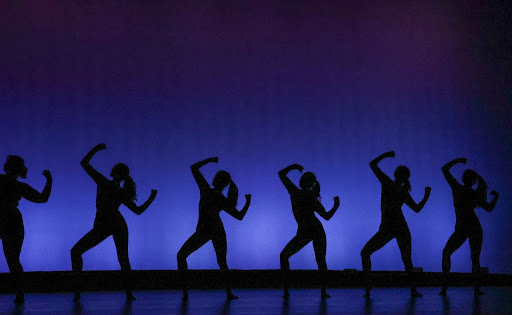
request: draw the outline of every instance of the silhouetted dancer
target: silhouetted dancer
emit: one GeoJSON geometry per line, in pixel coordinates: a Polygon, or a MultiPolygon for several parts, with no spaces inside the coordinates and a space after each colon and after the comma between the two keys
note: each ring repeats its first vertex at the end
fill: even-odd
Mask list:
{"type": "Polygon", "coordinates": [[[0,174],[0,237],[2,241],[4,253],[8,266],[10,272],[14,280],[17,292],[14,301],[17,305],[24,303],[24,294],[22,290],[23,274],[23,268],[19,259],[22,246],[24,239],[24,228],[22,216],[17,207],[21,198],[37,203],[46,203],[51,193],[52,182],[52,178],[49,170],[44,170],[42,174],[46,177],[46,183],[44,189],[40,193],[26,183],[18,181],[20,177],[25,179],[27,174],[27,169],[22,158],[14,155],[9,155],[4,166],[5,174],[0,174]]]}
{"type": "MultiPolygon", "coordinates": [[[[226,289],[227,299],[237,299],[238,297],[233,295],[228,273],[229,269],[226,261],[227,249],[227,243],[225,230],[219,214],[223,210],[238,220],[242,220],[246,213],[249,207],[251,199],[251,194],[245,194],[246,202],[243,208],[239,211],[236,209],[238,197],[238,190],[229,173],[222,170],[217,172],[212,183],[212,189],[200,171],[201,167],[209,163],[218,163],[218,157],[214,157],[196,163],[191,166],[191,171],[200,191],[199,214],[198,222],[195,233],[185,242],[177,254],[178,270],[182,271],[183,279],[186,279],[186,271],[188,270],[187,257],[211,240],[217,256],[217,261],[226,281],[226,289]],[[227,198],[222,194],[223,190],[229,185],[227,198]]],[[[188,301],[188,292],[187,281],[183,280],[183,300],[188,301]]]]}
{"type": "Polygon", "coordinates": [[[321,290],[321,298],[330,298],[326,291],[326,275],[327,269],[326,258],[326,236],[322,225],[314,213],[317,212],[324,220],[329,220],[334,214],[339,206],[339,196],[334,197],[334,207],[327,213],[320,202],[320,186],[313,173],[307,172],[302,175],[299,181],[300,189],[288,178],[287,174],[293,170],[303,171],[303,167],[297,164],[293,164],[278,172],[280,178],[290,195],[292,206],[292,211],[298,226],[297,233],[281,252],[280,257],[280,263],[283,276],[283,289],[284,293],[283,298],[288,300],[289,296],[288,274],[290,269],[289,262],[289,258],[295,254],[312,240],[314,249],[316,260],[321,276],[322,287],[321,290]]]}
{"type": "MultiPolygon", "coordinates": [[[[402,212],[401,208],[404,203],[411,208],[414,212],[419,213],[424,206],[429,197],[431,190],[430,186],[425,188],[425,194],[421,202],[416,203],[410,195],[411,186],[409,181],[410,173],[408,168],[401,165],[397,167],[394,173],[394,181],[389,177],[378,167],[378,163],[384,158],[395,157],[395,152],[391,151],[383,154],[370,162],[370,167],[382,185],[381,202],[381,223],[378,231],[367,243],[364,247],[361,252],[363,271],[368,283],[368,274],[371,269],[371,254],[380,249],[395,237],[401,253],[402,260],[409,277],[412,278],[413,266],[411,255],[411,234],[402,212]]],[[[421,297],[422,295],[417,291],[415,286],[411,285],[411,297],[421,297]]],[[[364,297],[370,297],[370,287],[367,282],[366,293],[364,297]]]]}
{"type": "MultiPolygon", "coordinates": [[[[469,237],[473,273],[480,274],[480,258],[483,236],[482,229],[478,218],[475,212],[475,208],[479,206],[490,213],[493,210],[499,197],[499,193],[493,190],[489,193],[494,196],[493,200],[487,204],[487,185],[481,176],[478,175],[474,170],[468,169],[464,171],[462,178],[463,185],[459,184],[450,172],[451,167],[458,163],[466,164],[466,158],[458,158],[448,163],[442,167],[442,171],[452,190],[456,219],[455,230],[448,240],[443,250],[442,261],[442,268],[444,276],[444,283],[440,295],[446,295],[447,287],[447,278],[451,268],[451,256],[469,237]],[[476,189],[471,188],[478,182],[478,185],[476,189]]],[[[479,295],[483,293],[478,286],[475,286],[474,294],[479,295]]]]}
{"type": "MultiPolygon", "coordinates": [[[[128,253],[128,229],[125,221],[119,210],[120,205],[123,204],[129,209],[138,215],[142,214],[150,205],[157,195],[157,190],[152,190],[149,199],[140,206],[137,206],[134,201],[136,200],[136,186],[133,180],[129,175],[129,169],[125,164],[121,163],[116,164],[112,169],[110,174],[112,180],[107,179],[106,177],[94,169],[90,164],[90,160],[98,151],[107,149],[105,144],[98,144],[83,158],[80,164],[87,173],[97,184],[96,215],[93,228],[75,244],[71,250],[72,270],[77,273],[82,271],[83,265],[82,254],[97,245],[108,237],[112,235],[115,243],[118,258],[123,275],[123,280],[126,291],[126,296],[127,300],[136,300],[128,283],[129,273],[131,270],[128,253]]],[[[80,293],[77,289],[73,301],[80,302],[80,293]]]]}

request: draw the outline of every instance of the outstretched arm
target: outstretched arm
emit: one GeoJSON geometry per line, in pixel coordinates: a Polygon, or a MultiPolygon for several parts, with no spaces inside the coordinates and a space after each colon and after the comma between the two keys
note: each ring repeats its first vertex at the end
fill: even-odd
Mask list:
{"type": "Polygon", "coordinates": [[[97,145],[87,153],[85,157],[82,159],[80,163],[82,167],[93,180],[97,183],[101,181],[106,179],[102,174],[97,171],[90,165],[90,161],[91,159],[98,151],[106,149],[106,145],[103,143],[97,145]]]}
{"type": "Polygon", "coordinates": [[[481,193],[481,199],[479,203],[479,204],[482,208],[488,212],[491,212],[494,208],[497,202],[499,197],[499,193],[494,190],[489,193],[493,195],[493,199],[488,204],[487,199],[487,185],[486,183],[480,175],[478,178],[478,185],[477,190],[480,195],[481,193]]]}
{"type": "Polygon", "coordinates": [[[150,196],[141,206],[137,206],[133,200],[130,200],[124,203],[130,210],[138,215],[142,214],[149,207],[156,197],[157,193],[157,190],[152,189],[150,196]]]}
{"type": "Polygon", "coordinates": [[[405,202],[414,212],[419,213],[422,209],[426,203],[430,195],[431,191],[431,187],[426,187],[425,189],[425,193],[423,199],[418,203],[417,204],[409,194],[405,202]]]}
{"type": "Polygon", "coordinates": [[[289,192],[292,190],[298,189],[296,185],[289,179],[287,175],[290,171],[294,170],[298,170],[299,172],[303,172],[303,168],[301,165],[297,164],[293,164],[278,172],[279,176],[279,177],[289,192]]]}
{"type": "Polygon", "coordinates": [[[378,166],[378,164],[382,159],[391,157],[395,157],[395,153],[394,151],[390,151],[382,154],[370,162],[370,166],[372,170],[381,183],[383,183],[391,180],[378,166]]]}
{"type": "Polygon", "coordinates": [[[194,178],[196,182],[200,189],[207,188],[211,187],[209,185],[200,171],[200,168],[205,165],[209,163],[218,163],[218,157],[214,157],[212,158],[206,159],[196,163],[191,166],[191,170],[194,178]]]}
{"type": "Polygon", "coordinates": [[[243,208],[239,211],[234,207],[226,207],[224,210],[229,214],[235,218],[239,220],[242,220],[247,212],[248,209],[250,205],[251,199],[251,195],[249,194],[245,194],[246,202],[243,208]]]}
{"type": "Polygon", "coordinates": [[[457,180],[456,180],[450,172],[450,170],[455,164],[460,163],[466,164],[467,160],[466,158],[458,158],[454,160],[450,162],[449,162],[442,167],[442,170],[443,174],[451,187],[452,187],[458,184],[457,180]]]}
{"type": "Polygon", "coordinates": [[[22,195],[26,200],[37,203],[44,203],[48,201],[51,192],[52,184],[52,178],[51,174],[48,170],[44,170],[42,174],[46,177],[46,183],[44,188],[42,192],[40,193],[36,190],[27,184],[22,185],[22,195]]]}
{"type": "Polygon", "coordinates": [[[322,206],[320,202],[318,202],[318,205],[316,209],[315,210],[322,218],[326,220],[330,220],[337,210],[340,204],[339,197],[337,196],[333,198],[334,202],[334,204],[331,210],[327,212],[326,212],[324,207],[322,206]]]}

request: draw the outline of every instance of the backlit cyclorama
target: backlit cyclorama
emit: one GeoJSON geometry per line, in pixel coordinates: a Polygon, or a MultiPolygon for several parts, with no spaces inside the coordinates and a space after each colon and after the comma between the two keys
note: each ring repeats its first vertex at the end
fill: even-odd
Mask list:
{"type": "MultiPolygon", "coordinates": [[[[227,239],[227,263],[230,269],[280,269],[280,253],[298,229],[290,206],[290,197],[277,172],[296,162],[315,175],[321,186],[320,199],[328,211],[335,196],[339,196],[340,208],[328,222],[320,218],[327,239],[326,262],[329,270],[362,269],[360,251],[378,230],[381,220],[381,185],[368,164],[383,152],[395,151],[397,157],[380,161],[379,166],[389,177],[400,164],[410,169],[410,196],[419,203],[428,185],[431,195],[419,214],[402,207],[411,235],[412,263],[426,271],[441,272],[443,247],[454,231],[456,219],[451,189],[440,168],[456,158],[467,158],[467,163],[454,165],[449,171],[460,184],[464,170],[473,168],[500,197],[492,213],[476,208],[483,232],[481,264],[492,273],[511,273],[512,248],[509,244],[512,215],[510,170],[512,165],[510,90],[485,44],[490,40],[478,14],[426,3],[400,4],[331,4],[327,7],[310,3],[296,8],[265,3],[231,6],[228,12],[210,3],[185,6],[132,4],[85,8],[34,3],[27,16],[13,11],[7,17],[13,21],[1,29],[3,49],[0,58],[0,158],[2,166],[9,154],[22,156],[28,169],[26,183],[41,192],[45,184],[44,170],[50,170],[54,182],[48,203],[36,204],[22,200],[18,206],[23,217],[25,236],[20,259],[25,271],[71,271],[70,249],[92,228],[96,212],[96,185],[84,171],[79,162],[99,142],[109,147],[90,162],[106,177],[117,162],[126,163],[137,186],[138,205],[143,203],[155,188],[159,195],[140,217],[120,206],[129,231],[128,252],[132,270],[177,270],[177,252],[197,228],[200,193],[189,166],[210,157],[219,157],[219,165],[204,165],[200,170],[209,184],[219,170],[226,169],[240,190],[239,209],[244,205],[244,194],[252,194],[251,205],[242,222],[221,212],[227,239]]],[[[84,270],[119,270],[119,265],[112,237],[82,255],[84,270]]],[[[372,270],[405,270],[395,239],[371,256],[372,270]]],[[[189,269],[219,269],[211,241],[187,258],[189,269]]],[[[290,269],[318,269],[311,244],[290,258],[290,269]]],[[[468,242],[451,256],[451,272],[471,272],[471,257],[468,242]]],[[[289,179],[298,186],[301,172],[289,172],[289,179]]],[[[0,272],[8,272],[6,261],[1,258],[0,272]]]]}

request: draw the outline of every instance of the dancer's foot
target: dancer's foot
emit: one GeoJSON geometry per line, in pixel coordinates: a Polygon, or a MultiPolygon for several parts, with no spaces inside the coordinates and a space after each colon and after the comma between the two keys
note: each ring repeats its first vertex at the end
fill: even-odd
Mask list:
{"type": "Polygon", "coordinates": [[[73,302],[77,303],[80,302],[80,297],[81,299],[80,292],[75,292],[74,295],[73,302]]]}
{"type": "Polygon", "coordinates": [[[475,288],[474,291],[474,295],[476,296],[483,295],[486,293],[482,291],[481,292],[480,288],[475,288]]]}
{"type": "Polygon", "coordinates": [[[183,292],[182,301],[187,302],[189,297],[188,290],[184,289],[183,292]]]}
{"type": "Polygon", "coordinates": [[[134,295],[133,295],[131,291],[128,292],[127,290],[126,295],[126,301],[135,301],[136,299],[134,295]]]}
{"type": "Polygon", "coordinates": [[[227,300],[233,300],[238,299],[238,296],[233,295],[235,294],[229,293],[227,295],[227,300]]]}
{"type": "Polygon", "coordinates": [[[15,297],[14,302],[16,305],[20,305],[24,303],[25,299],[24,298],[24,293],[20,292],[18,293],[17,293],[15,297]]]}
{"type": "Polygon", "coordinates": [[[321,298],[324,299],[330,298],[332,297],[328,294],[327,293],[325,290],[322,290],[321,294],[321,298]]]}
{"type": "Polygon", "coordinates": [[[411,297],[423,297],[423,295],[419,293],[416,289],[411,289],[411,297]]]}
{"type": "Polygon", "coordinates": [[[439,294],[441,296],[446,296],[447,294],[447,288],[442,288],[442,289],[439,294]]]}
{"type": "Polygon", "coordinates": [[[288,290],[284,290],[284,293],[282,297],[283,299],[288,300],[290,295],[289,296],[289,292],[288,290]]]}
{"type": "Polygon", "coordinates": [[[365,293],[366,294],[362,296],[365,298],[370,298],[371,293],[370,295],[371,290],[370,288],[366,288],[365,293]]]}

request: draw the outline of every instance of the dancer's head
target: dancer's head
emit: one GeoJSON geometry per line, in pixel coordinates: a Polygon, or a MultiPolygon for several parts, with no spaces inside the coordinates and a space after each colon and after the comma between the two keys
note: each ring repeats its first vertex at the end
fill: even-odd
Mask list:
{"type": "Polygon", "coordinates": [[[316,177],[312,172],[305,172],[301,177],[299,181],[299,185],[302,190],[304,190],[311,191],[313,188],[316,182],[317,182],[316,177]]]}
{"type": "Polygon", "coordinates": [[[462,178],[462,180],[465,186],[467,186],[471,187],[476,183],[478,179],[478,175],[475,171],[471,169],[468,169],[464,171],[462,178]]]}
{"type": "Polygon", "coordinates": [[[112,169],[110,175],[114,180],[119,182],[123,181],[123,190],[128,196],[132,200],[136,200],[136,185],[132,178],[129,175],[130,171],[127,165],[123,163],[117,163],[112,169]]]}
{"type": "Polygon", "coordinates": [[[22,178],[26,178],[27,174],[27,169],[24,163],[24,161],[20,156],[12,155],[8,155],[6,161],[4,165],[4,170],[6,174],[13,176],[16,178],[20,177],[22,178]]]}
{"type": "Polygon", "coordinates": [[[408,191],[410,191],[411,187],[409,180],[410,174],[410,170],[405,166],[401,165],[396,168],[396,169],[394,173],[395,181],[397,183],[403,188],[408,191]]]}
{"type": "Polygon", "coordinates": [[[238,189],[235,183],[231,179],[231,175],[226,171],[222,170],[217,172],[213,179],[212,186],[217,189],[222,190],[229,185],[228,193],[227,194],[227,198],[229,203],[231,207],[236,207],[238,198],[238,189]]]}
{"type": "Polygon", "coordinates": [[[226,171],[222,170],[219,170],[214,177],[212,184],[213,187],[222,190],[227,187],[230,183],[231,182],[231,178],[230,174],[226,171]]]}

